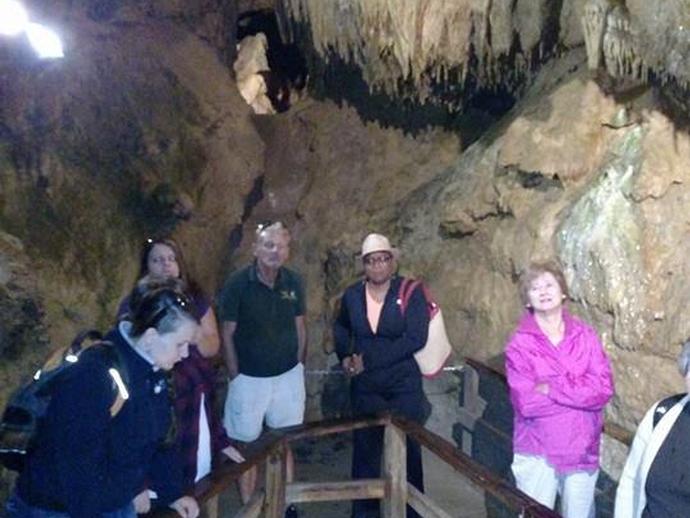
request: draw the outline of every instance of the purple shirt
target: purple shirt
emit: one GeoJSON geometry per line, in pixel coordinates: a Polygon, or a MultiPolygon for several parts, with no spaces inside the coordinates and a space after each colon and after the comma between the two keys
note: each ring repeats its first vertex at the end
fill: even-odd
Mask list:
{"type": "Polygon", "coordinates": [[[515,453],[544,457],[560,474],[581,470],[592,471],[598,468],[600,439],[603,428],[603,409],[614,393],[614,387],[610,365],[596,332],[590,327],[564,310],[563,317],[565,325],[564,336],[558,347],[554,347],[539,327],[532,313],[524,314],[506,349],[506,371],[514,413],[514,427],[513,448],[515,453]],[[548,396],[536,391],[535,385],[546,382],[549,387],[548,396]]]}

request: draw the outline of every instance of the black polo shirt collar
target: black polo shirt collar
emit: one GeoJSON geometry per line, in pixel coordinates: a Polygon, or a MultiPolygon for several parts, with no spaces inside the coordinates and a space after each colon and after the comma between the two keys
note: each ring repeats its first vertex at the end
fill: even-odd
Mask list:
{"type": "Polygon", "coordinates": [[[285,277],[284,273],[284,267],[282,266],[279,268],[274,284],[272,288],[264,283],[259,276],[258,270],[258,266],[256,260],[249,266],[248,277],[250,282],[255,282],[260,284],[270,289],[277,290],[283,286],[283,281],[285,277]]]}

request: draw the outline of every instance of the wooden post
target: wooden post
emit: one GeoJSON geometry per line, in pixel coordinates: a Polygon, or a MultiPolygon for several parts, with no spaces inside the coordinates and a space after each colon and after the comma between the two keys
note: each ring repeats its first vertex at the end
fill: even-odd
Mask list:
{"type": "Polygon", "coordinates": [[[406,437],[404,432],[399,428],[392,424],[388,424],[385,428],[384,441],[384,459],[383,474],[388,486],[387,497],[383,502],[384,518],[397,518],[405,516],[406,510],[407,495],[406,464],[406,437]]]}
{"type": "Polygon", "coordinates": [[[286,444],[282,440],[269,455],[266,462],[265,518],[282,518],[284,514],[286,503],[286,444]]]}
{"type": "Polygon", "coordinates": [[[219,500],[219,495],[215,495],[207,499],[204,505],[203,504],[204,514],[205,518],[218,518],[219,500]]]}
{"type": "Polygon", "coordinates": [[[479,395],[479,383],[480,379],[479,374],[476,369],[468,364],[463,371],[463,405],[460,409],[460,422],[463,427],[461,438],[461,448],[464,453],[471,456],[472,452],[472,434],[474,430],[476,422],[482,416],[487,404],[479,395]]]}

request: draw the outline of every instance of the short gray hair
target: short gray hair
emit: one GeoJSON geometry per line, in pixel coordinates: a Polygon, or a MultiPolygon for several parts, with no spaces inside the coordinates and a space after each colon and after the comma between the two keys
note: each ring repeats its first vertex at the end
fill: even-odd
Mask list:
{"type": "Polygon", "coordinates": [[[683,377],[687,376],[690,369],[690,338],[683,345],[678,357],[677,362],[678,367],[680,372],[683,377]]]}
{"type": "Polygon", "coordinates": [[[256,237],[255,242],[257,244],[261,242],[270,234],[276,234],[278,233],[283,235],[290,239],[291,235],[289,230],[282,222],[278,221],[273,221],[267,220],[257,225],[255,233],[256,237]]]}

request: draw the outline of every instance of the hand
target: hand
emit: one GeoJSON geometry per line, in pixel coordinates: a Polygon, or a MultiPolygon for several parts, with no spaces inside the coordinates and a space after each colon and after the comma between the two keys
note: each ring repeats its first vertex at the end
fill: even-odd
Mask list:
{"type": "Polygon", "coordinates": [[[137,514],[145,514],[149,512],[151,508],[150,494],[147,488],[140,493],[133,499],[133,503],[137,514]]]}
{"type": "Polygon", "coordinates": [[[544,382],[535,385],[535,391],[542,393],[544,395],[548,395],[549,393],[549,387],[548,383],[544,382]]]}
{"type": "Polygon", "coordinates": [[[347,376],[351,377],[359,374],[364,371],[363,359],[361,354],[354,354],[350,356],[343,359],[342,364],[343,369],[347,376]]]}
{"type": "Polygon", "coordinates": [[[235,462],[238,463],[244,462],[246,460],[243,456],[237,449],[232,446],[228,446],[222,450],[222,453],[226,455],[230,459],[235,462]]]}
{"type": "Polygon", "coordinates": [[[169,507],[175,510],[178,514],[184,518],[198,518],[200,511],[198,504],[194,498],[189,496],[183,496],[172,503],[169,507]]]}

